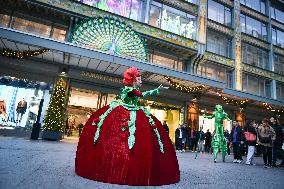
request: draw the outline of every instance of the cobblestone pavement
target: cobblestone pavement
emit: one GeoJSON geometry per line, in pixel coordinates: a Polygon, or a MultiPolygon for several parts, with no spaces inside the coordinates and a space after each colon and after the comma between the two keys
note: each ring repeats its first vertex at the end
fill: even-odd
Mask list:
{"type": "Polygon", "coordinates": [[[208,154],[200,154],[197,159],[194,159],[195,154],[190,152],[182,153],[177,153],[181,174],[181,181],[176,184],[154,187],[134,186],[116,185],[97,182],[77,176],[74,171],[74,163],[77,141],[75,140],[65,139],[61,142],[41,141],[43,140],[33,141],[22,138],[4,137],[0,136],[0,189],[53,189],[59,188],[74,189],[113,189],[117,188],[121,189],[132,188],[161,188],[165,189],[178,188],[184,188],[188,189],[197,188],[214,188],[218,189],[227,188],[235,188],[278,189],[284,188],[284,168],[264,169],[262,165],[262,159],[258,157],[255,158],[256,166],[249,166],[242,164],[236,164],[232,163],[232,157],[229,156],[226,163],[218,162],[214,164],[212,160],[212,156],[208,154]]]}

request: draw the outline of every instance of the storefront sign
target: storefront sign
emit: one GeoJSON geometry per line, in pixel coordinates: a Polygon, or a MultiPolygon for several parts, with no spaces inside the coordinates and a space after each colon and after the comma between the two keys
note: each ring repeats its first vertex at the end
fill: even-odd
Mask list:
{"type": "Polygon", "coordinates": [[[268,78],[279,81],[284,81],[284,76],[280,75],[276,73],[261,69],[247,64],[243,64],[242,69],[243,67],[243,71],[255,74],[268,78]]]}
{"type": "Polygon", "coordinates": [[[220,24],[210,20],[207,20],[207,25],[208,27],[213,29],[217,31],[219,31],[226,34],[230,36],[233,36],[234,35],[234,31],[230,28],[224,26],[220,24]]]}
{"type": "Polygon", "coordinates": [[[234,67],[234,62],[233,60],[219,55],[209,52],[206,51],[204,57],[205,61],[206,60],[212,61],[226,66],[234,67]]]}
{"type": "Polygon", "coordinates": [[[160,39],[179,45],[195,50],[197,50],[197,42],[191,39],[180,36],[145,24],[129,19],[116,15],[104,11],[78,2],[67,0],[35,0],[38,2],[45,3],[55,7],[76,13],[80,15],[83,15],[89,17],[107,16],[112,17],[115,19],[119,19],[124,22],[127,22],[135,31],[155,38],[160,39]]]}
{"type": "Polygon", "coordinates": [[[121,83],[122,81],[122,79],[121,78],[117,78],[110,76],[97,73],[92,72],[88,72],[84,71],[79,74],[83,77],[84,77],[88,78],[101,80],[108,81],[115,83],[121,83]]]}

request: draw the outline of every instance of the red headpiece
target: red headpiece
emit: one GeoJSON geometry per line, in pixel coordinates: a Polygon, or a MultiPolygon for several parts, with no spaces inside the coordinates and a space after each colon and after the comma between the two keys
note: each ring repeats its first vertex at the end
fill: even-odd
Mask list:
{"type": "Polygon", "coordinates": [[[128,69],[124,72],[124,76],[123,83],[128,86],[132,86],[133,82],[137,81],[136,80],[136,77],[140,77],[140,74],[136,67],[132,67],[128,69]]]}

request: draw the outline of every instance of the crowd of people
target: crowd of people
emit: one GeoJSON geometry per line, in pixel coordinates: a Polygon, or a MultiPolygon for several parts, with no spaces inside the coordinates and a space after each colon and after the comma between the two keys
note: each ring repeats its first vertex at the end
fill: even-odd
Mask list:
{"type": "MultiPolygon", "coordinates": [[[[263,159],[264,168],[277,167],[284,167],[284,143],[284,128],[281,127],[279,120],[273,116],[269,118],[271,119],[265,118],[259,123],[254,120],[247,120],[244,126],[242,128],[236,120],[233,120],[232,125],[232,129],[229,133],[228,129],[224,131],[224,135],[227,140],[227,153],[229,156],[232,149],[234,156],[233,163],[241,163],[243,162],[247,165],[255,165],[253,158],[257,155],[262,155],[263,159]],[[279,158],[282,161],[278,164],[276,163],[279,158]],[[246,157],[246,161],[244,162],[243,158],[244,154],[246,157]]],[[[175,131],[175,140],[176,152],[184,152],[187,150],[194,152],[201,152],[212,153],[211,146],[212,135],[208,128],[207,133],[204,133],[201,127],[199,130],[195,130],[185,124],[181,125],[181,123],[175,131]]]]}

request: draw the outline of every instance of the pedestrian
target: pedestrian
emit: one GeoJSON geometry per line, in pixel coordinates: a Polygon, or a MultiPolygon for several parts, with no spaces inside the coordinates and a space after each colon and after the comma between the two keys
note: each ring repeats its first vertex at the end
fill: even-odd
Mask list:
{"type": "Polygon", "coordinates": [[[163,123],[163,126],[167,132],[168,134],[169,132],[169,128],[165,120],[163,123]]]}
{"type": "Polygon", "coordinates": [[[228,130],[227,128],[224,132],[224,137],[226,138],[227,142],[227,153],[230,157],[230,135],[228,130]]]}
{"type": "Polygon", "coordinates": [[[197,145],[196,132],[193,128],[191,132],[192,144],[192,152],[195,152],[197,147],[197,145]]]}
{"type": "Polygon", "coordinates": [[[273,116],[271,116],[270,119],[270,124],[274,131],[275,131],[276,137],[275,141],[273,141],[272,156],[272,167],[277,167],[276,163],[277,161],[277,157],[281,157],[282,155],[282,147],[283,141],[282,130],[281,126],[277,123],[277,119],[273,116]]]}
{"type": "Polygon", "coordinates": [[[205,134],[205,152],[209,153],[211,148],[211,144],[212,136],[211,132],[209,130],[209,128],[205,134]]]}
{"type": "Polygon", "coordinates": [[[201,129],[197,132],[196,136],[198,149],[197,148],[198,152],[202,152],[203,154],[204,148],[203,146],[205,138],[205,134],[202,129],[202,127],[199,128],[201,129]]]}
{"type": "Polygon", "coordinates": [[[248,120],[245,125],[244,130],[245,142],[248,148],[247,153],[247,159],[245,164],[248,165],[256,165],[252,163],[254,162],[253,161],[255,150],[256,142],[257,138],[256,125],[255,121],[251,120],[248,120]]]}
{"type": "Polygon", "coordinates": [[[179,124],[177,129],[175,131],[175,138],[176,144],[175,142],[176,146],[176,152],[182,152],[182,139],[183,137],[181,125],[179,124]]]}
{"type": "Polygon", "coordinates": [[[275,132],[271,126],[269,125],[269,121],[266,117],[262,120],[262,124],[258,127],[257,134],[258,132],[258,142],[261,146],[263,157],[264,164],[264,168],[270,168],[272,164],[272,152],[273,140],[275,140],[276,139],[275,132]]]}
{"type": "Polygon", "coordinates": [[[241,163],[242,161],[242,146],[244,142],[244,139],[243,132],[240,126],[236,120],[233,121],[233,126],[232,130],[230,134],[230,141],[232,141],[231,144],[233,147],[234,158],[233,162],[236,163],[241,163]]]}

